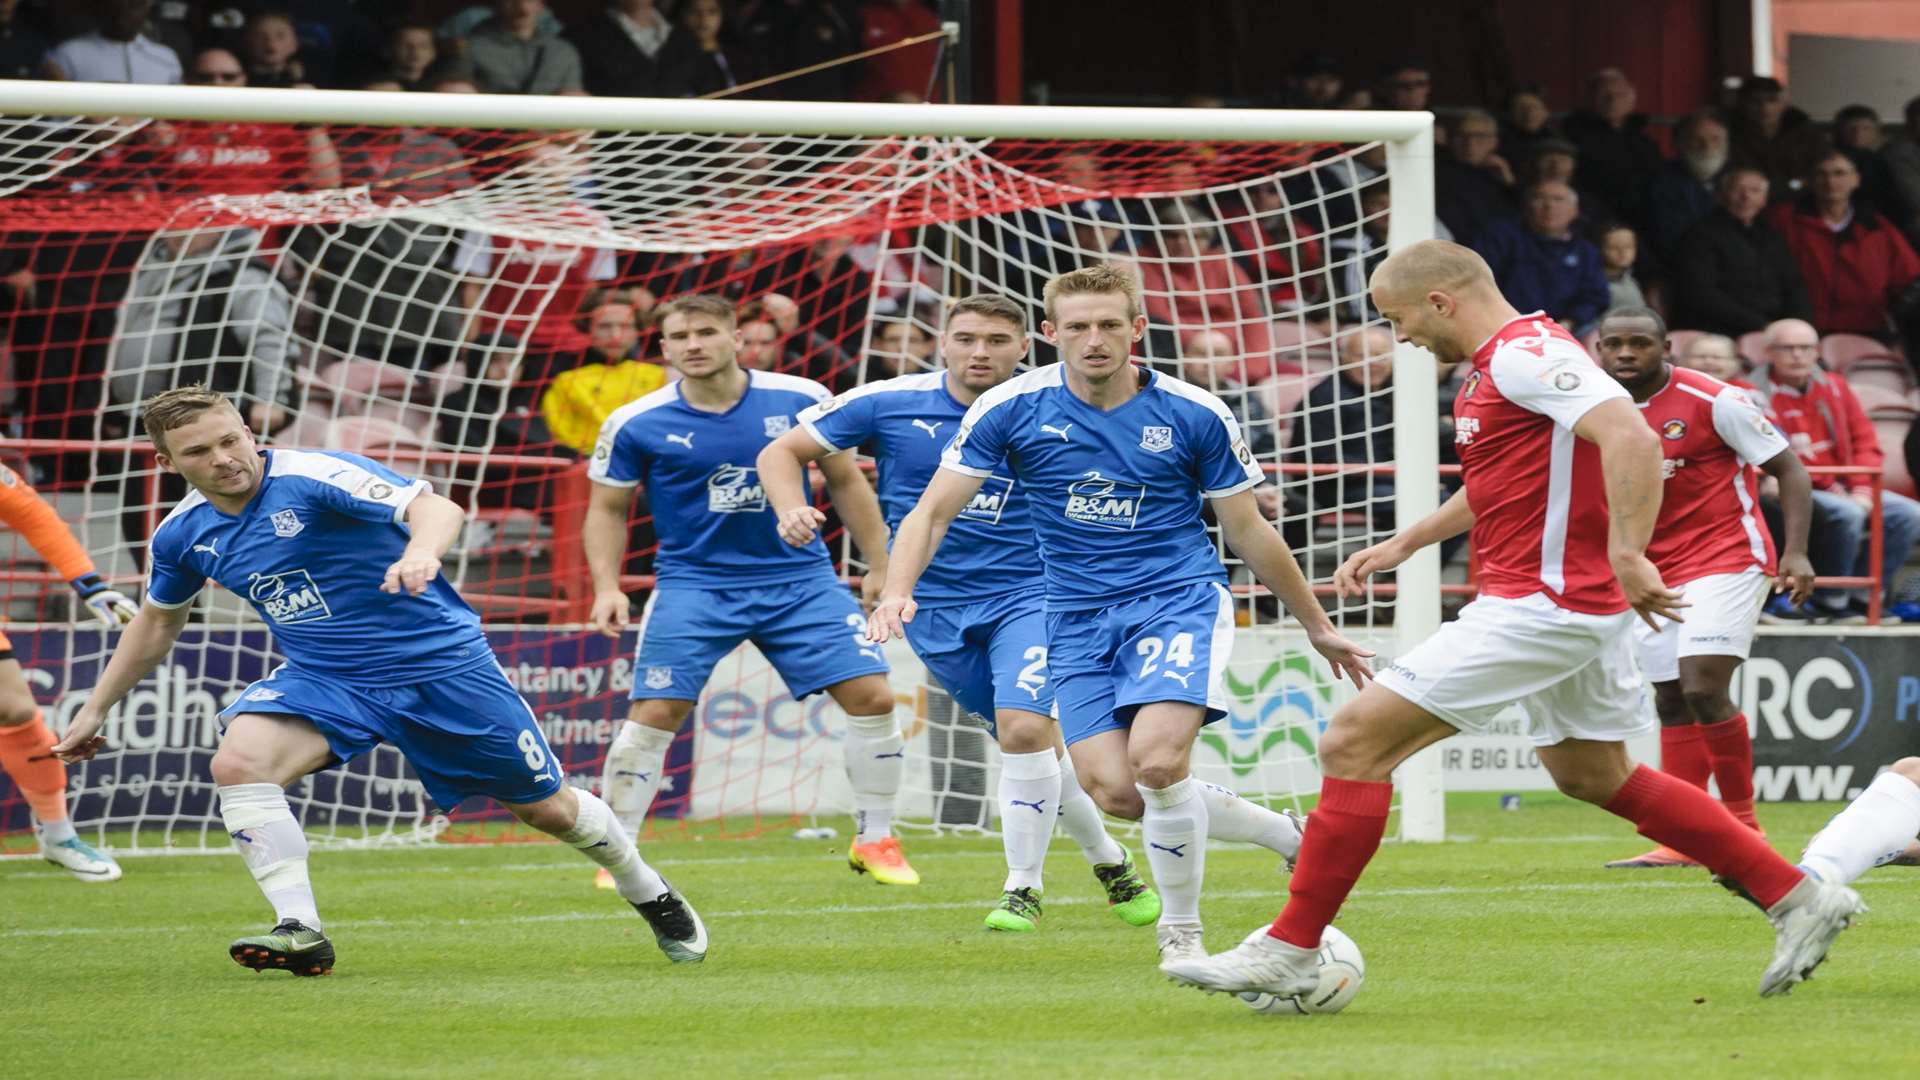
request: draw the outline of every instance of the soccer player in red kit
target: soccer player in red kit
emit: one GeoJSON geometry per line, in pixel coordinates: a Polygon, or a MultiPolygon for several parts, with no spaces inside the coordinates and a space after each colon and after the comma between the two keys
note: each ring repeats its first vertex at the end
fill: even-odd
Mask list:
{"type": "MultiPolygon", "coordinates": [[[[1639,668],[1653,687],[1661,729],[1661,766],[1665,772],[1704,790],[1710,775],[1717,783],[1722,804],[1742,823],[1759,831],[1753,805],[1752,744],[1747,721],[1728,694],[1732,675],[1749,651],[1762,605],[1769,591],[1788,591],[1795,605],[1812,595],[1814,572],[1805,551],[1811,512],[1811,479],[1783,436],[1742,390],[1703,373],[1673,365],[1663,319],[1650,308],[1624,307],[1608,312],[1600,324],[1596,352],[1601,364],[1632,396],[1650,427],[1661,437],[1665,474],[1663,501],[1647,554],[1669,586],[1683,589],[1689,605],[1684,621],[1634,628],[1639,668]],[[1777,479],[1786,536],[1775,576],[1772,540],[1759,512],[1756,467],[1777,479]]],[[[1642,855],[1605,864],[1611,868],[1698,866],[1696,860],[1662,845],[1642,855]]]]}
{"type": "Polygon", "coordinates": [[[1484,259],[1466,247],[1426,240],[1391,254],[1372,275],[1370,297],[1402,341],[1427,349],[1441,362],[1472,365],[1453,407],[1463,486],[1439,510],[1389,540],[1354,555],[1335,574],[1342,595],[1359,594],[1371,573],[1395,568],[1415,550],[1470,529],[1481,564],[1481,595],[1451,623],[1394,662],[1337,712],[1318,745],[1323,782],[1279,918],[1224,954],[1162,962],[1163,974],[1200,989],[1296,996],[1317,987],[1320,938],[1383,838],[1392,796],[1391,770],[1408,756],[1459,731],[1485,732],[1505,705],[1521,703],[1540,759],[1562,792],[1631,821],[1642,835],[1692,856],[1755,900],[1777,928],[1776,952],[1759,985],[1763,997],[1789,989],[1823,960],[1833,940],[1864,907],[1853,891],[1814,880],[1787,862],[1703,790],[1630,760],[1623,743],[1646,729],[1630,636],[1635,621],[1679,620],[1686,605],[1645,555],[1661,502],[1661,440],[1642,420],[1630,397],[1563,328],[1542,314],[1521,315],[1501,294],[1484,259]]]}

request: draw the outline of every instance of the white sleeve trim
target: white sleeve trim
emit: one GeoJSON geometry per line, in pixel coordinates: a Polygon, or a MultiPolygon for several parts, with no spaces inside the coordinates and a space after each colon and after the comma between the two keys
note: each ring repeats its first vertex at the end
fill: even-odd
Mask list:
{"type": "Polygon", "coordinates": [[[1757,407],[1739,389],[1730,387],[1713,397],[1711,407],[1712,420],[1716,432],[1744,464],[1758,466],[1790,449],[1788,441],[1757,407]]]}
{"type": "Polygon", "coordinates": [[[638,487],[640,483],[640,479],[624,480],[603,476],[589,476],[590,482],[596,485],[622,489],[632,489],[638,487]]]}
{"type": "Polygon", "coordinates": [[[939,465],[940,469],[951,471],[978,479],[990,479],[994,474],[992,469],[979,469],[956,462],[943,460],[939,465]]]}
{"type": "Polygon", "coordinates": [[[185,600],[177,603],[167,603],[156,598],[149,587],[145,592],[144,601],[164,610],[174,610],[191,605],[204,590],[204,585],[201,589],[196,591],[185,600]]]}
{"type": "Polygon", "coordinates": [[[829,440],[820,432],[811,419],[804,418],[800,419],[800,427],[805,431],[830,455],[842,452],[845,448],[837,446],[829,440]]]}
{"type": "Polygon", "coordinates": [[[406,488],[402,489],[396,502],[393,520],[396,524],[404,523],[404,518],[407,510],[420,495],[431,490],[431,485],[424,478],[417,479],[406,488]]]}
{"type": "Polygon", "coordinates": [[[1265,479],[1264,475],[1257,477],[1250,477],[1231,487],[1224,489],[1202,491],[1203,496],[1210,500],[1228,497],[1250,489],[1259,485],[1265,479]]]}

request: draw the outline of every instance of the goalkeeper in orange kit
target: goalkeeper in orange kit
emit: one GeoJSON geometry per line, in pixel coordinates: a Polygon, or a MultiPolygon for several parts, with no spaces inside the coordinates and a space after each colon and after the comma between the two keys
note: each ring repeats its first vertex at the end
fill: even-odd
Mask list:
{"type": "MultiPolygon", "coordinates": [[[[56,741],[33,698],[9,640],[0,633],[0,766],[19,789],[32,810],[42,857],[85,881],[114,881],[123,873],[113,859],[79,838],[69,818],[66,802],[66,767],[50,752],[56,741]]],[[[68,526],[21,476],[0,464],[0,521],[19,534],[70,583],[88,609],[109,626],[116,627],[130,622],[138,609],[127,597],[108,587],[68,526]]]]}

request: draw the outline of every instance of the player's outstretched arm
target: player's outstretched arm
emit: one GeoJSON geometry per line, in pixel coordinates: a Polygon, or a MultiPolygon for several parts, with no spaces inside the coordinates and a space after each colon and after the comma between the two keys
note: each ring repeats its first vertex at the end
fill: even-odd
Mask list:
{"type": "Polygon", "coordinates": [[[1307,633],[1312,644],[1331,664],[1336,678],[1350,678],[1356,686],[1364,685],[1372,674],[1365,661],[1375,654],[1341,637],[1313,592],[1290,549],[1261,512],[1251,489],[1211,500],[1225,543],[1252,570],[1258,580],[1277,596],[1307,633]]]}
{"type": "Polygon", "coordinates": [[[862,587],[863,600],[870,606],[877,602],[889,570],[888,530],[874,490],[851,452],[843,452],[823,458],[819,463],[833,502],[869,569],[862,587]]]}
{"type": "MultiPolygon", "coordinates": [[[[783,540],[793,546],[802,547],[812,542],[827,516],[806,501],[803,479],[806,464],[826,457],[829,451],[804,428],[794,428],[765,447],[756,459],[756,467],[767,497],[776,514],[776,529],[783,540]]],[[[840,494],[835,490],[836,503],[840,494]]]]}
{"type": "Polygon", "coordinates": [[[628,516],[632,505],[633,489],[623,486],[594,483],[582,532],[584,549],[595,593],[590,618],[591,624],[604,635],[617,638],[629,621],[629,602],[620,584],[620,569],[628,540],[628,516]]]}
{"type": "Polygon", "coordinates": [[[904,624],[912,621],[916,608],[911,593],[953,521],[969,504],[985,479],[945,468],[937,470],[914,509],[903,521],[895,538],[887,579],[881,597],[868,621],[869,640],[883,642],[894,636],[904,637],[904,624]]]}
{"type": "Polygon", "coordinates": [[[1783,546],[1779,556],[1775,592],[1790,591],[1789,601],[1796,606],[1805,603],[1813,594],[1815,573],[1807,552],[1808,534],[1812,515],[1811,480],[1803,464],[1794,452],[1790,449],[1782,451],[1762,464],[1763,471],[1776,479],[1784,529],[1783,546]]]}
{"type": "Polygon", "coordinates": [[[53,753],[63,761],[71,763],[90,759],[105,743],[98,733],[107,712],[138,684],[168,653],[188,622],[191,605],[186,603],[177,608],[163,608],[150,603],[144,604],[119,637],[116,648],[83,707],[75,714],[62,738],[53,748],[53,753]]]}
{"type": "Polygon", "coordinates": [[[408,596],[420,596],[440,573],[442,557],[455,540],[464,522],[465,513],[455,502],[430,492],[424,492],[408,502],[403,520],[410,526],[411,537],[400,558],[387,569],[381,588],[385,593],[398,593],[404,590],[408,596]]]}
{"type": "Polygon", "coordinates": [[[1399,534],[1350,556],[1335,573],[1333,581],[1338,596],[1353,597],[1361,595],[1371,574],[1395,569],[1415,552],[1426,546],[1449,539],[1471,529],[1475,519],[1463,487],[1432,513],[1399,534]]]}
{"type": "Polygon", "coordinates": [[[1606,399],[1588,410],[1573,427],[1574,435],[1595,444],[1600,452],[1610,518],[1609,559],[1630,603],[1652,629],[1659,630],[1655,615],[1679,622],[1685,605],[1679,592],[1667,588],[1645,552],[1657,519],[1663,491],[1662,454],[1659,439],[1629,398],[1606,399]]]}

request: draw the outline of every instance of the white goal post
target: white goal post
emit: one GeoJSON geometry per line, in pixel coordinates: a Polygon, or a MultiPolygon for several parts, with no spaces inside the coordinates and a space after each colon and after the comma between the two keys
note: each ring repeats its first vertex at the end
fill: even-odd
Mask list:
{"type": "MultiPolygon", "coordinates": [[[[1089,108],[546,97],[0,81],[0,199],[45,181],[60,169],[60,155],[19,150],[25,144],[59,142],[61,125],[96,133],[74,135],[67,153],[83,157],[115,125],[164,120],[502,131],[578,131],[696,137],[733,136],[770,140],[830,136],[874,139],[1077,140],[1161,144],[1184,143],[1380,144],[1385,150],[1384,180],[1391,196],[1385,243],[1392,250],[1434,235],[1433,117],[1427,113],[1270,110],[1089,108]]],[[[1437,509],[1439,491],[1436,383],[1432,356],[1400,343],[1393,350],[1392,422],[1395,448],[1393,501],[1396,520],[1402,528],[1437,509]]],[[[1354,632],[1370,639],[1387,659],[1433,634],[1439,626],[1441,568],[1436,548],[1417,552],[1399,571],[1391,631],[1354,624],[1354,632]]],[[[1438,749],[1428,749],[1402,766],[1397,775],[1401,839],[1436,842],[1445,836],[1443,780],[1438,749]]],[[[697,247],[687,232],[674,232],[675,212],[662,212],[662,232],[645,238],[650,250],[674,251],[697,247]]],[[[549,225],[543,221],[516,223],[495,217],[483,220],[491,231],[537,239],[549,225]]],[[[292,197],[321,205],[329,198],[351,204],[356,194],[350,186],[339,192],[292,197]]],[[[283,211],[284,205],[270,196],[249,205],[264,221],[283,211]]],[[[423,206],[420,216],[445,223],[451,212],[423,206]]],[[[214,194],[211,213],[239,204],[214,194]]],[[[908,253],[907,261],[938,259],[936,252],[908,253]]],[[[800,218],[792,235],[805,237],[808,219],[800,218]]],[[[608,247],[628,242],[608,232],[608,247]]],[[[458,193],[443,205],[459,209],[458,193]]]]}

